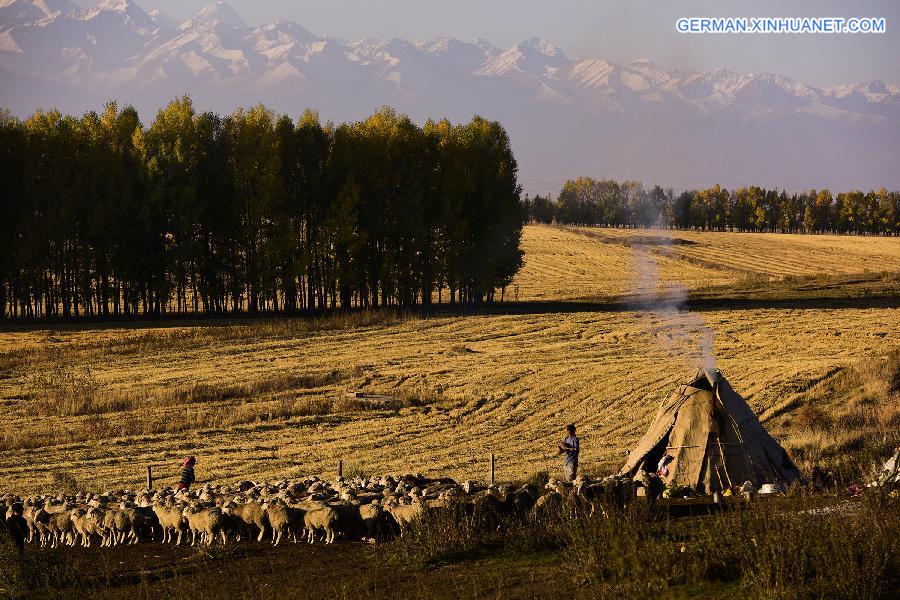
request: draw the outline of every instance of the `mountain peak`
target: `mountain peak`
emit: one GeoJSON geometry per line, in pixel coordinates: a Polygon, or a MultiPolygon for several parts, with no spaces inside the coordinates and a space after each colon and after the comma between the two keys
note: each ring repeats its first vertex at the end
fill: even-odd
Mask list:
{"type": "Polygon", "coordinates": [[[525,40],[518,44],[517,47],[521,50],[530,50],[548,57],[564,59],[566,58],[564,53],[548,40],[541,37],[533,37],[525,40]]]}
{"type": "Polygon", "coordinates": [[[880,93],[884,94],[889,93],[886,83],[882,80],[872,80],[866,84],[866,91],[870,93],[880,93]]]}
{"type": "Polygon", "coordinates": [[[276,31],[285,32],[289,32],[294,35],[300,37],[319,39],[319,35],[318,37],[299,24],[283,18],[279,18],[269,23],[262,25],[258,28],[258,31],[269,32],[276,31]]]}
{"type": "Polygon", "coordinates": [[[114,15],[114,21],[128,28],[132,28],[139,32],[148,33],[160,24],[132,0],[102,0],[93,7],[80,12],[78,18],[86,23],[98,18],[104,20],[114,15]]]}
{"type": "Polygon", "coordinates": [[[98,9],[107,10],[111,10],[121,12],[126,12],[135,4],[130,0],[101,0],[97,6],[98,9]]]}
{"type": "Polygon", "coordinates": [[[0,16],[2,16],[2,24],[6,25],[14,21],[33,20],[52,16],[57,13],[73,13],[79,8],[67,0],[0,0],[0,16]]]}
{"type": "Polygon", "coordinates": [[[167,29],[172,30],[177,29],[179,22],[157,9],[155,9],[148,13],[148,15],[153,21],[167,29]]]}
{"type": "Polygon", "coordinates": [[[247,28],[246,24],[236,11],[223,1],[219,1],[205,7],[192,18],[190,23],[218,22],[222,22],[234,28],[247,28]]]}

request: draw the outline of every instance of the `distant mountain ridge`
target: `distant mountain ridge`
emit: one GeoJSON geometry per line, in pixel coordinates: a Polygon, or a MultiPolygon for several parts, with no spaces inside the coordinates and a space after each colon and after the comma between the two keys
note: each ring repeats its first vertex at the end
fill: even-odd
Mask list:
{"type": "Polygon", "coordinates": [[[643,59],[620,63],[591,59],[571,59],[546,39],[530,38],[504,50],[484,40],[463,41],[447,37],[417,43],[401,39],[348,41],[313,34],[298,24],[284,19],[253,28],[224,2],[213,3],[182,24],[156,11],[148,13],[130,0],[107,0],[85,10],[66,0],[0,0],[0,103],[23,115],[37,106],[57,106],[72,113],[98,108],[107,97],[136,105],[146,123],[163,103],[182,92],[192,93],[198,108],[229,112],[241,104],[262,102],[280,111],[299,113],[306,105],[319,109],[326,118],[360,119],[382,104],[390,104],[419,120],[430,117],[470,118],[475,112],[502,121],[509,129],[528,191],[555,191],[565,178],[585,174],[685,186],[721,182],[728,185],[751,183],[792,188],[900,185],[900,87],[879,80],[819,89],[773,73],[741,74],[722,68],[704,72],[660,66],[643,59]]]}

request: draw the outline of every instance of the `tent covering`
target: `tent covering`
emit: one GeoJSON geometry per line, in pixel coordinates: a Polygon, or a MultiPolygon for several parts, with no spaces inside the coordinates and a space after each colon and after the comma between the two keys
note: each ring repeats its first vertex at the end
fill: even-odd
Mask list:
{"type": "Polygon", "coordinates": [[[887,460],[883,464],[874,485],[882,486],[900,483],[900,447],[898,447],[893,455],[887,460]]]}
{"type": "Polygon", "coordinates": [[[676,389],[662,404],[652,425],[628,458],[619,474],[633,476],[640,470],[659,474],[664,483],[690,487],[700,494],[712,493],[750,480],[757,488],[765,483],[791,482],[799,477],[798,469],[778,442],[767,433],[748,404],[731,386],[719,370],[700,370],[692,381],[676,389]]]}

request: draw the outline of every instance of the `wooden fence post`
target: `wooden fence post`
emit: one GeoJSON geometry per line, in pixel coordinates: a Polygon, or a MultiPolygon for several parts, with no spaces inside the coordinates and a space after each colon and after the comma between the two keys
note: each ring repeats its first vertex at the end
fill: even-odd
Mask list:
{"type": "Polygon", "coordinates": [[[147,490],[153,490],[153,485],[152,466],[147,464],[146,471],[146,476],[147,490]]]}
{"type": "Polygon", "coordinates": [[[495,480],[495,457],[494,453],[490,453],[490,484],[494,486],[495,480]]]}
{"type": "Polygon", "coordinates": [[[343,461],[339,459],[338,466],[337,475],[339,478],[343,476],[343,461]]]}

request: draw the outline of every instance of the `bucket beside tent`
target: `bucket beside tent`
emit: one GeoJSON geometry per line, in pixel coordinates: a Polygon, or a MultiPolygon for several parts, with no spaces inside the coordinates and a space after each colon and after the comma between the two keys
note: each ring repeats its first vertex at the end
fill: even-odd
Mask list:
{"type": "Polygon", "coordinates": [[[748,404],[732,387],[718,370],[700,370],[691,382],[678,387],[662,404],[654,421],[620,471],[621,475],[633,476],[639,471],[656,472],[667,485],[687,486],[702,494],[708,494],[750,481],[757,487],[767,483],[790,483],[799,477],[798,470],[785,451],[765,430],[748,404]]]}

